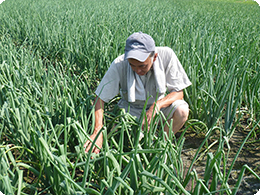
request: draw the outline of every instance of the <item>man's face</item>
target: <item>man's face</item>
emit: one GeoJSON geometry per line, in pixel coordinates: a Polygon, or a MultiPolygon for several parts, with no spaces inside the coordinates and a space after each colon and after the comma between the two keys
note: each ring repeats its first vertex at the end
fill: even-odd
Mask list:
{"type": "Polygon", "coordinates": [[[142,76],[146,74],[151,68],[153,64],[153,63],[156,59],[157,57],[157,53],[155,53],[154,57],[150,57],[150,56],[143,62],[141,62],[135,59],[130,58],[129,60],[128,58],[128,61],[133,71],[137,73],[137,74],[142,76]]]}

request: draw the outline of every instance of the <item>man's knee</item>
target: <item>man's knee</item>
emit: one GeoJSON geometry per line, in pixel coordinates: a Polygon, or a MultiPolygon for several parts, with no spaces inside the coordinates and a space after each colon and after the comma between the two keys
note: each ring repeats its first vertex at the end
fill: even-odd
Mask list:
{"type": "Polygon", "coordinates": [[[173,115],[173,120],[180,120],[184,122],[188,120],[189,113],[189,109],[188,105],[180,105],[180,107],[179,105],[173,115]]]}

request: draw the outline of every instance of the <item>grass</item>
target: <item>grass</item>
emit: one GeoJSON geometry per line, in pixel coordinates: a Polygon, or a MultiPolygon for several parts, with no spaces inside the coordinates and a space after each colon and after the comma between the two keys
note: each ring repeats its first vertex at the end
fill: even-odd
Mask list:
{"type": "MultiPolygon", "coordinates": [[[[165,0],[160,2],[148,1],[78,1],[13,1],[9,0],[0,4],[0,160],[0,191],[6,194],[156,194],[162,192],[166,194],[205,194],[209,193],[228,194],[236,194],[246,170],[260,179],[252,167],[244,165],[235,184],[231,185],[229,179],[234,164],[228,165],[230,147],[229,142],[244,114],[250,115],[248,126],[250,130],[233,160],[234,163],[245,142],[253,135],[255,139],[259,139],[260,94],[259,69],[259,40],[260,22],[259,7],[256,3],[237,3],[233,1],[176,1],[165,0]],[[111,111],[117,99],[107,105],[105,113],[104,142],[102,152],[98,155],[85,154],[83,145],[93,130],[94,121],[93,108],[93,92],[112,61],[116,57],[124,51],[125,38],[135,31],[142,31],[152,35],[159,46],[168,46],[173,48],[194,85],[185,90],[185,98],[190,104],[190,118],[178,139],[173,136],[166,138],[162,127],[153,123],[149,132],[144,131],[144,137],[139,143],[140,124],[128,114],[121,111],[111,111]],[[182,151],[185,140],[185,132],[191,129],[205,136],[188,169],[183,166],[182,151]],[[208,139],[215,134],[217,129],[220,133],[216,140],[217,149],[214,153],[206,152],[205,174],[202,178],[192,166],[208,146],[208,139]],[[191,189],[186,189],[189,183],[193,184],[191,189]]],[[[163,121],[163,116],[159,115],[154,122],[163,121]]]]}
{"type": "Polygon", "coordinates": [[[225,1],[225,2],[240,3],[250,4],[254,4],[257,3],[253,0],[209,0],[209,1],[213,1],[224,2],[225,1]]]}

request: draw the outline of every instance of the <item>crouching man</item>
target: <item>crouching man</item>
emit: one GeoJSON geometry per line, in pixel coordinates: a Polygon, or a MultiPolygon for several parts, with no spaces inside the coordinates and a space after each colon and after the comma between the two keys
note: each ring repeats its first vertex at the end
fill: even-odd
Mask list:
{"type": "MultiPolygon", "coordinates": [[[[126,110],[130,108],[129,112],[130,114],[139,118],[141,114],[146,101],[148,99],[146,114],[146,119],[143,123],[147,122],[149,126],[152,119],[158,111],[162,111],[169,120],[173,119],[172,128],[173,132],[175,133],[180,130],[188,118],[189,110],[189,106],[183,99],[183,89],[191,85],[191,83],[181,64],[172,49],[168,47],[156,47],[153,39],[151,36],[141,32],[134,33],[127,38],[125,48],[125,53],[114,60],[95,91],[96,96],[95,113],[95,127],[94,132],[90,137],[93,141],[103,126],[103,121],[104,103],[109,101],[120,93],[121,97],[118,106],[126,110]]],[[[101,148],[103,143],[103,136],[101,132],[95,144],[101,148]]],[[[84,145],[86,153],[89,151],[92,143],[88,140],[84,145]]],[[[95,145],[92,152],[99,153],[100,151],[95,145]]],[[[168,135],[169,129],[166,124],[164,129],[168,135]]]]}

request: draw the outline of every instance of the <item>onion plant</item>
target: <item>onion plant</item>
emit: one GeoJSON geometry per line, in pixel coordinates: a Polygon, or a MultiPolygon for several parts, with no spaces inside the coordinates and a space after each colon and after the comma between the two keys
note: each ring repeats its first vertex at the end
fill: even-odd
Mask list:
{"type": "Polygon", "coordinates": [[[231,182],[230,175],[239,154],[250,136],[259,139],[260,94],[259,69],[260,65],[259,6],[253,1],[238,2],[233,0],[219,1],[204,0],[200,1],[163,0],[157,2],[149,0],[139,1],[100,1],[79,1],[52,1],[7,0],[0,5],[0,164],[0,191],[5,194],[184,194],[236,194],[246,171],[259,180],[259,170],[246,165],[242,166],[235,184],[231,182]],[[142,31],[151,34],[158,46],[169,46],[175,51],[192,82],[192,86],[185,90],[185,98],[190,106],[190,117],[178,138],[171,133],[167,136],[164,132],[164,123],[165,117],[160,113],[155,117],[150,126],[143,129],[141,123],[128,113],[115,107],[118,97],[106,105],[103,130],[104,142],[100,154],[85,153],[83,146],[94,130],[94,91],[113,59],[124,52],[125,38],[135,31],[142,31]],[[234,158],[230,157],[231,146],[229,142],[246,113],[249,117],[247,126],[248,134],[234,158]],[[190,162],[184,162],[183,149],[186,142],[186,131],[194,131],[205,136],[190,162]],[[203,158],[206,162],[203,175],[198,173],[195,164],[203,158]],[[215,141],[210,144],[209,140],[213,134],[215,141]],[[211,151],[214,144],[216,150],[211,151]],[[139,139],[142,133],[144,138],[139,139]]]}

